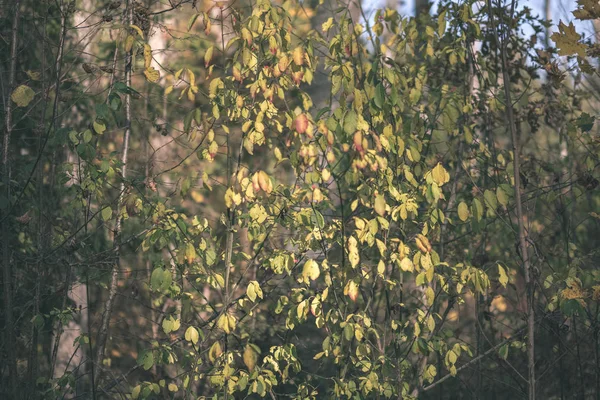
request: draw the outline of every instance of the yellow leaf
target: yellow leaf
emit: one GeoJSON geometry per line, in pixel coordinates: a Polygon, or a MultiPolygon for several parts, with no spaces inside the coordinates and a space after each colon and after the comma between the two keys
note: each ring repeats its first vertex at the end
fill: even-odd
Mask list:
{"type": "Polygon", "coordinates": [[[214,50],[214,46],[211,46],[206,52],[204,56],[205,67],[207,67],[209,66],[212,59],[214,50]]]}
{"type": "Polygon", "coordinates": [[[242,37],[246,42],[249,46],[252,42],[253,38],[252,34],[248,29],[244,27],[241,32],[242,37]]]}
{"type": "Polygon", "coordinates": [[[168,390],[171,392],[177,392],[178,390],[178,389],[177,385],[173,383],[169,383],[168,386],[168,390]]]}
{"type": "Polygon", "coordinates": [[[39,81],[41,78],[41,74],[40,72],[27,70],[28,71],[25,71],[29,78],[35,81],[39,81]]]}
{"type": "Polygon", "coordinates": [[[584,291],[583,291],[580,283],[576,281],[570,281],[572,282],[568,282],[568,287],[562,290],[561,294],[564,299],[572,300],[573,299],[580,299],[584,297],[584,291]]]}
{"type": "Polygon", "coordinates": [[[319,187],[317,187],[313,189],[312,194],[312,200],[314,203],[318,203],[322,201],[324,197],[322,192],[319,187]]]}
{"type": "Polygon", "coordinates": [[[147,69],[151,66],[152,58],[152,50],[149,44],[144,44],[144,52],[143,50],[144,62],[145,68],[147,69]]]}
{"type": "Polygon", "coordinates": [[[149,82],[157,82],[160,78],[160,72],[153,67],[151,65],[150,67],[144,70],[144,74],[149,82]]]}
{"type": "Polygon", "coordinates": [[[271,181],[268,175],[263,171],[259,171],[258,174],[258,184],[261,190],[262,190],[268,194],[271,193],[272,189],[273,189],[271,181]]]}
{"type": "Polygon", "coordinates": [[[278,63],[278,67],[279,69],[282,73],[285,72],[285,71],[289,65],[289,60],[287,56],[288,55],[283,54],[279,60],[278,63]]]}
{"type": "Polygon", "coordinates": [[[218,327],[226,333],[228,334],[232,332],[235,328],[236,324],[236,320],[235,317],[229,314],[222,314],[219,318],[217,322],[217,327],[218,327]]]}
{"type": "Polygon", "coordinates": [[[191,326],[187,328],[187,329],[184,336],[185,340],[194,344],[198,343],[199,338],[199,334],[196,328],[191,326]]]}
{"type": "Polygon", "coordinates": [[[13,91],[11,95],[11,99],[16,103],[18,107],[26,107],[31,101],[35,97],[35,93],[32,89],[25,85],[20,85],[13,91]]]}
{"type": "Polygon", "coordinates": [[[126,38],[124,48],[125,52],[127,53],[131,51],[135,40],[134,36],[130,35],[129,34],[126,38]]]}
{"type": "Polygon", "coordinates": [[[559,32],[555,32],[550,38],[555,42],[558,49],[558,54],[562,56],[578,55],[580,57],[585,57],[585,52],[586,48],[585,45],[579,42],[581,36],[576,31],[572,22],[571,21],[567,27],[561,20],[559,26],[559,32]]]}
{"type": "Polygon", "coordinates": [[[384,276],[383,275],[385,272],[386,267],[384,262],[380,258],[380,260],[377,267],[377,271],[380,276],[384,276]]]}
{"type": "Polygon", "coordinates": [[[137,385],[132,391],[131,396],[134,400],[138,398],[140,394],[141,390],[141,386],[139,385],[137,385]]]}
{"type": "Polygon", "coordinates": [[[237,193],[232,189],[234,188],[230,188],[226,191],[224,199],[227,207],[228,208],[232,208],[235,204],[236,206],[241,204],[242,200],[241,194],[237,193]]]}
{"type": "Polygon", "coordinates": [[[400,268],[405,272],[412,272],[414,271],[414,267],[413,263],[410,259],[409,257],[405,257],[401,260],[400,264],[400,268]]]}
{"type": "Polygon", "coordinates": [[[322,24],[322,29],[323,33],[327,33],[332,26],[334,21],[332,17],[330,17],[326,22],[322,24]]]}
{"type": "Polygon", "coordinates": [[[317,262],[311,259],[309,259],[304,264],[302,273],[303,281],[307,284],[317,279],[320,275],[320,271],[319,266],[317,262]]]}
{"type": "Polygon", "coordinates": [[[143,31],[136,25],[132,25],[134,24],[130,25],[130,27],[134,29],[139,35],[139,36],[143,38],[143,31]]]}
{"type": "Polygon", "coordinates": [[[352,235],[348,240],[348,257],[352,267],[355,268],[358,264],[360,260],[360,256],[359,253],[357,240],[352,235]]]}
{"type": "Polygon", "coordinates": [[[385,215],[386,209],[386,203],[385,198],[383,195],[379,194],[375,197],[375,204],[374,208],[377,214],[383,217],[385,215]]]}
{"type": "Polygon", "coordinates": [[[209,360],[213,363],[219,358],[222,353],[222,349],[219,341],[215,342],[214,342],[209,351],[209,360]]]}
{"type": "Polygon", "coordinates": [[[192,243],[187,243],[186,245],[185,256],[187,263],[190,264],[195,260],[197,253],[196,255],[196,251],[192,243]]]}
{"type": "Polygon", "coordinates": [[[347,283],[345,287],[344,292],[345,295],[349,296],[352,301],[356,301],[358,296],[359,288],[355,281],[352,280],[347,283]]]}
{"type": "Polygon", "coordinates": [[[244,363],[248,369],[249,371],[253,371],[255,367],[258,360],[259,353],[257,350],[256,346],[252,345],[247,345],[245,348],[243,355],[243,359],[244,363]]]}
{"type": "Polygon", "coordinates": [[[499,281],[502,286],[506,288],[507,284],[509,280],[508,276],[506,273],[505,269],[499,264],[498,265],[499,277],[499,281]]]}
{"type": "Polygon", "coordinates": [[[254,302],[255,301],[257,297],[261,299],[263,298],[263,293],[258,282],[256,281],[250,281],[247,288],[247,292],[246,293],[249,299],[254,302]]]}
{"type": "Polygon", "coordinates": [[[463,221],[463,222],[467,220],[469,216],[469,210],[467,205],[465,202],[461,202],[458,206],[458,215],[461,221],[463,221]]]}
{"type": "Polygon", "coordinates": [[[303,47],[299,46],[294,49],[292,56],[294,63],[299,66],[302,66],[304,62],[304,52],[303,47]]]}
{"type": "Polygon", "coordinates": [[[436,183],[440,186],[441,186],[446,183],[450,180],[450,177],[448,173],[445,169],[441,164],[442,163],[438,163],[436,167],[432,170],[432,177],[436,183]]]}

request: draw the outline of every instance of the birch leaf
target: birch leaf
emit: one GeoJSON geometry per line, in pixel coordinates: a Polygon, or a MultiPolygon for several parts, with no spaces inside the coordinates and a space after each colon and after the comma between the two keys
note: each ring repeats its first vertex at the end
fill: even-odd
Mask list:
{"type": "Polygon", "coordinates": [[[11,95],[11,99],[16,103],[18,107],[26,107],[31,101],[35,97],[35,92],[29,87],[25,85],[20,85],[13,91],[11,95]]]}

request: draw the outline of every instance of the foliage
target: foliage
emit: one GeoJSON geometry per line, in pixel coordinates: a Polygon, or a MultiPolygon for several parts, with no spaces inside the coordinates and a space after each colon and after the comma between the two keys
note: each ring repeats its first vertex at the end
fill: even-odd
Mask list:
{"type": "MultiPolygon", "coordinates": [[[[576,393],[582,398],[600,393],[599,286],[596,242],[599,226],[597,93],[597,47],[563,22],[551,37],[557,48],[540,48],[545,25],[531,11],[492,3],[477,9],[474,2],[439,2],[436,13],[406,17],[389,8],[367,15],[359,3],[272,1],[206,3],[183,1],[168,6],[152,2],[60,2],[44,8],[26,0],[2,17],[1,30],[11,32],[14,17],[23,25],[16,42],[2,43],[3,69],[11,69],[11,46],[17,46],[16,81],[4,86],[6,160],[0,201],[2,230],[5,236],[3,290],[5,296],[3,348],[16,341],[16,354],[3,353],[2,392],[17,399],[15,382],[33,382],[23,395],[32,398],[71,396],[98,398],[420,398],[447,393],[496,393],[497,398],[523,397],[537,382],[524,371],[537,370],[538,398],[576,393]],[[535,341],[527,339],[523,323],[530,305],[534,311],[535,341]],[[525,227],[527,256],[518,245],[519,221],[525,227]],[[511,142],[509,123],[514,122],[519,141],[511,142]],[[536,33],[529,38],[518,35],[524,25],[536,33]],[[536,343],[533,364],[524,350],[536,343]],[[471,366],[477,366],[473,377],[460,377],[471,366]]],[[[580,0],[575,18],[596,20],[597,4],[580,0]]]]}

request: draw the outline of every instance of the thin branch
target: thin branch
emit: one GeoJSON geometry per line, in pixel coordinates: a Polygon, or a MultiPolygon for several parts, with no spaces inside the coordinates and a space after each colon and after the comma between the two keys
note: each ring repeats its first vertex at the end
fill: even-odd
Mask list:
{"type": "Polygon", "coordinates": [[[517,339],[521,333],[525,331],[525,327],[522,327],[517,331],[515,335],[501,342],[489,349],[485,352],[477,357],[473,358],[468,362],[457,369],[454,375],[450,374],[446,375],[435,382],[429,385],[422,389],[423,392],[429,391],[445,381],[456,376],[460,372],[478,362],[482,359],[490,355],[502,346],[507,344],[517,339]]]}

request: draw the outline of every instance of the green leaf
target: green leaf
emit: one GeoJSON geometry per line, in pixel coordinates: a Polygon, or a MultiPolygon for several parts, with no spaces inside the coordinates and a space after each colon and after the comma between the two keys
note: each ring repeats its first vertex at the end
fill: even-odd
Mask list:
{"type": "Polygon", "coordinates": [[[473,199],[471,210],[474,217],[477,222],[478,222],[482,219],[483,215],[483,207],[479,199],[475,198],[476,199],[473,199]]]}
{"type": "Polygon", "coordinates": [[[501,346],[498,351],[500,357],[505,360],[507,359],[508,355],[509,348],[508,344],[505,344],[501,346]]]}
{"type": "Polygon", "coordinates": [[[96,119],[93,123],[93,127],[94,131],[98,134],[103,134],[106,129],[106,126],[102,120],[98,119],[96,119]]]}
{"type": "Polygon", "coordinates": [[[195,13],[197,14],[193,14],[190,18],[187,25],[187,31],[189,32],[195,23],[197,19],[200,15],[199,13],[195,13]]]}
{"type": "Polygon", "coordinates": [[[581,132],[588,132],[592,129],[595,122],[595,118],[584,112],[578,117],[576,121],[576,125],[583,131],[581,132]]]}
{"type": "Polygon", "coordinates": [[[190,111],[184,118],[184,131],[185,133],[189,133],[191,128],[191,124],[193,120],[194,116],[194,111],[190,111]]]}
{"type": "Polygon", "coordinates": [[[152,288],[156,290],[157,288],[161,287],[163,280],[163,269],[161,268],[155,268],[151,275],[151,288],[152,288]]]}
{"type": "Polygon", "coordinates": [[[496,196],[499,204],[500,204],[505,207],[508,205],[508,196],[504,189],[500,186],[498,186],[496,190],[496,196]]]}
{"type": "Polygon", "coordinates": [[[492,215],[491,216],[495,215],[495,212],[498,205],[498,202],[496,196],[494,192],[490,190],[485,190],[484,195],[485,202],[488,210],[488,215],[492,215]]]}
{"type": "Polygon", "coordinates": [[[385,89],[382,83],[380,83],[376,86],[375,91],[375,95],[374,100],[375,104],[378,108],[382,109],[385,101],[385,89]]]}
{"type": "Polygon", "coordinates": [[[171,285],[172,281],[172,277],[171,272],[166,270],[161,267],[157,267],[151,275],[151,289],[159,291],[164,291],[168,289],[171,285]]]}
{"type": "Polygon", "coordinates": [[[114,92],[110,94],[109,99],[109,103],[110,107],[113,111],[117,111],[121,108],[122,102],[121,98],[118,94],[114,92]]]}
{"type": "MultiPolygon", "coordinates": [[[[105,120],[107,120],[110,115],[110,110],[107,104],[101,103],[103,104],[97,104],[95,108],[96,114],[98,119],[99,118],[105,120]]],[[[117,84],[115,84],[116,88],[117,84]]],[[[119,83],[121,82],[116,82],[119,83]]]]}
{"type": "Polygon", "coordinates": [[[112,215],[112,210],[110,207],[106,206],[101,211],[101,216],[103,220],[103,221],[107,221],[111,219],[112,215]]]}
{"type": "Polygon", "coordinates": [[[353,135],[356,131],[357,130],[358,118],[357,113],[353,110],[349,110],[351,111],[348,111],[344,118],[343,125],[344,132],[349,135],[353,135]]]}
{"type": "Polygon", "coordinates": [[[154,364],[154,359],[153,352],[151,351],[146,350],[142,352],[138,358],[137,363],[145,369],[143,370],[149,370],[154,364]]]}

